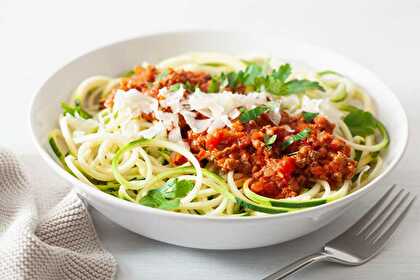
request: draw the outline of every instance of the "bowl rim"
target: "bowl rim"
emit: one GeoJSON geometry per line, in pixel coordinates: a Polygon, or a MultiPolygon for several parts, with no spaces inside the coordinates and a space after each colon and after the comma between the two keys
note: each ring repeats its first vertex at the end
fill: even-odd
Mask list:
{"type": "Polygon", "coordinates": [[[296,211],[260,216],[250,216],[242,217],[228,216],[224,217],[214,216],[194,215],[183,213],[175,212],[149,207],[124,200],[107,194],[84,183],[64,170],[42,145],[36,136],[34,119],[35,109],[35,104],[40,94],[48,83],[61,71],[74,63],[83,57],[88,56],[103,49],[130,42],[145,39],[164,36],[171,36],[196,35],[205,36],[209,34],[240,34],[244,36],[249,36],[249,34],[241,31],[233,30],[201,29],[183,29],[176,31],[170,31],[145,33],[141,35],[115,41],[111,43],[102,45],[73,58],[58,69],[45,80],[32,97],[30,104],[29,116],[29,121],[31,133],[31,138],[38,152],[48,165],[59,175],[72,184],[72,188],[76,185],[80,186],[84,192],[91,194],[91,196],[115,207],[121,207],[138,211],[142,211],[160,216],[175,217],[197,220],[210,220],[224,222],[236,221],[247,222],[258,220],[265,220],[282,218],[287,218],[305,214],[319,212],[326,208],[330,208],[346,202],[351,202],[353,198],[358,198],[361,194],[373,189],[372,186],[377,184],[385,178],[395,167],[400,161],[406,151],[409,137],[408,120],[405,110],[398,98],[390,88],[375,74],[368,69],[357,62],[328,48],[318,46],[309,42],[300,41],[286,34],[285,40],[289,42],[294,42],[311,49],[316,49],[321,52],[328,53],[336,57],[344,60],[373,78],[374,82],[386,90],[388,95],[391,95],[395,101],[394,105],[400,109],[403,122],[402,127],[403,135],[399,135],[403,140],[398,153],[386,168],[376,177],[366,185],[360,189],[337,200],[320,205],[296,211]]]}

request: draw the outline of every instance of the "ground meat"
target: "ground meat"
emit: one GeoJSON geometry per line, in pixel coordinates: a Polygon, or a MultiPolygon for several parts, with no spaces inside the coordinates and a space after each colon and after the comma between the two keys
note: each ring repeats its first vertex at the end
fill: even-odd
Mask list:
{"type": "Polygon", "coordinates": [[[148,66],[145,68],[138,66],[134,68],[134,75],[128,78],[124,78],[121,80],[119,88],[125,91],[126,91],[133,88],[143,92],[149,89],[150,85],[150,83],[154,82],[158,74],[158,69],[153,66],[148,66]]]}
{"type": "MultiPolygon", "coordinates": [[[[167,69],[167,74],[163,75],[155,66],[150,65],[144,68],[139,66],[134,68],[134,74],[130,77],[122,79],[118,88],[113,90],[106,99],[101,101],[101,108],[110,108],[113,106],[113,102],[116,90],[119,89],[126,91],[130,89],[136,89],[141,92],[159,99],[159,90],[165,87],[169,88],[173,85],[180,83],[181,84],[189,84],[191,88],[187,88],[185,94],[192,93],[189,91],[198,86],[202,92],[207,92],[209,83],[212,77],[209,74],[202,72],[185,71],[183,70],[177,71],[171,68],[167,69]]],[[[188,128],[185,121],[181,115],[179,115],[180,121],[181,121],[180,126],[183,131],[183,136],[186,137],[186,132],[188,128]]],[[[148,121],[153,121],[155,116],[151,113],[149,114],[142,114],[141,117],[148,121]]],[[[171,112],[171,108],[164,108],[163,111],[171,112]]]]}
{"type": "Polygon", "coordinates": [[[189,161],[183,156],[182,155],[175,152],[172,152],[170,155],[170,163],[174,165],[181,165],[189,161]]]}
{"type": "MultiPolygon", "coordinates": [[[[311,186],[315,180],[327,180],[334,190],[345,181],[353,177],[355,173],[356,162],[350,158],[350,147],[340,140],[333,136],[334,124],[328,121],[325,117],[319,116],[309,123],[305,121],[302,115],[294,116],[282,111],[280,125],[274,125],[265,113],[255,120],[244,123],[234,120],[232,128],[221,128],[210,134],[204,133],[193,133],[181,115],[179,117],[182,138],[188,142],[191,150],[203,166],[209,163],[220,171],[225,172],[233,171],[237,174],[250,178],[250,188],[255,192],[264,196],[276,198],[292,197],[298,195],[303,188],[311,186]],[[287,138],[298,133],[306,128],[310,128],[310,135],[304,139],[293,143],[285,148],[281,145],[287,138]],[[276,135],[275,143],[269,146],[265,145],[265,138],[276,135]]],[[[168,87],[180,83],[188,86],[185,94],[189,94],[195,87],[199,87],[201,91],[207,92],[211,79],[211,75],[201,72],[168,69],[165,74],[153,66],[147,67],[136,67],[132,77],[122,79],[119,88],[125,90],[134,88],[142,92],[158,98],[159,90],[164,87],[168,87]]],[[[173,152],[170,157],[171,164],[180,165],[186,162],[185,158],[173,152]]],[[[238,93],[245,93],[245,88],[242,84],[233,89],[226,89],[238,93]]],[[[105,107],[111,107],[113,102],[113,93],[104,102],[105,107]]],[[[153,114],[141,114],[142,118],[151,121],[155,118],[153,114]]],[[[200,114],[198,118],[206,118],[200,114]]]]}
{"type": "Polygon", "coordinates": [[[255,192],[261,195],[269,197],[281,198],[288,197],[296,196],[300,190],[299,186],[295,185],[289,184],[292,174],[295,169],[295,161],[293,157],[285,157],[281,159],[274,159],[272,158],[266,159],[265,164],[261,169],[257,170],[252,174],[253,183],[250,188],[255,192]]]}
{"type": "MultiPolygon", "coordinates": [[[[149,90],[149,86],[155,81],[158,71],[154,66],[149,66],[145,68],[138,66],[134,67],[134,74],[130,77],[121,79],[118,89],[122,89],[122,90],[126,91],[130,89],[136,89],[142,92],[145,92],[149,90]]],[[[110,108],[113,106],[113,102],[116,90],[115,88],[106,98],[103,102],[103,107],[110,108]]]]}
{"type": "Polygon", "coordinates": [[[188,82],[192,87],[198,86],[202,92],[207,92],[208,88],[208,83],[211,79],[211,76],[209,74],[202,72],[196,72],[180,70],[181,71],[176,71],[172,69],[168,69],[168,75],[162,79],[156,87],[160,89],[160,88],[165,87],[170,87],[170,86],[178,83],[185,84],[188,82]]]}
{"type": "MultiPolygon", "coordinates": [[[[141,67],[136,67],[134,70],[135,74],[131,77],[122,79],[119,88],[123,90],[136,89],[142,92],[147,93],[153,97],[157,97],[161,88],[168,87],[179,83],[182,84],[189,84],[192,88],[199,87],[203,92],[207,92],[209,83],[211,77],[208,73],[188,71],[181,70],[177,71],[170,68],[165,70],[167,74],[160,72],[155,66],[149,66],[145,68],[141,67]]],[[[111,100],[113,97],[110,97],[111,100]]]]}
{"type": "Polygon", "coordinates": [[[305,122],[302,115],[292,116],[282,111],[282,118],[279,125],[273,125],[265,114],[255,120],[244,124],[238,121],[234,122],[233,128],[224,128],[216,130],[213,134],[187,132],[187,137],[192,152],[200,155],[199,159],[205,159],[211,161],[223,172],[233,171],[251,177],[251,188],[254,192],[268,197],[281,198],[296,196],[305,187],[311,186],[316,179],[327,180],[334,190],[346,180],[351,178],[355,173],[356,162],[350,158],[350,147],[332,135],[335,125],[322,116],[318,116],[310,123],[305,122]],[[296,142],[284,149],[281,143],[291,135],[294,135],[306,128],[311,128],[310,135],[305,139],[296,142]],[[263,138],[276,135],[276,140],[273,145],[267,147],[263,138]]]}

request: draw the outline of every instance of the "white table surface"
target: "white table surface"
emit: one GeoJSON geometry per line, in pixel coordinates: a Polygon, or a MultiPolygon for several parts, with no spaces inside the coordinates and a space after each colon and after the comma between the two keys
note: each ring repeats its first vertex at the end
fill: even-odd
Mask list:
{"type": "MultiPolygon", "coordinates": [[[[44,80],[60,66],[84,52],[113,41],[157,31],[198,28],[238,29],[256,32],[263,30],[286,32],[291,36],[333,49],[359,62],[378,74],[398,96],[406,110],[410,121],[410,137],[408,149],[402,161],[388,179],[389,183],[395,182],[420,195],[419,151],[420,141],[420,69],[420,1],[353,0],[349,1],[174,1],[116,1],[111,3],[104,1],[22,1],[0,0],[0,145],[8,147],[20,155],[31,155],[36,153],[30,138],[27,117],[31,97],[44,80]]],[[[280,245],[254,250],[219,252],[180,248],[153,241],[129,232],[111,222],[96,211],[92,213],[100,237],[106,246],[116,257],[120,265],[117,279],[257,279],[294,259],[319,248],[323,243],[346,228],[371,204],[377,193],[372,193],[339,220],[311,235],[280,245]]],[[[299,274],[294,279],[420,279],[420,218],[420,202],[417,202],[406,220],[383,252],[366,265],[349,268],[331,264],[321,264],[299,274]]]]}

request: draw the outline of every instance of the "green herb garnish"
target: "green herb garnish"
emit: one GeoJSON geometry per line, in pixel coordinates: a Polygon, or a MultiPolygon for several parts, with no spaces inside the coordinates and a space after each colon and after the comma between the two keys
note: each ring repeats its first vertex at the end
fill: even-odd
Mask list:
{"type": "Polygon", "coordinates": [[[309,123],[313,121],[314,118],[318,115],[320,114],[318,113],[316,113],[303,111],[302,114],[304,118],[305,122],[309,123]]]}
{"type": "Polygon", "coordinates": [[[300,80],[295,79],[287,82],[283,85],[279,92],[272,94],[279,95],[288,95],[295,94],[307,91],[308,90],[315,90],[315,89],[323,91],[324,90],[317,81],[313,81],[307,80],[306,79],[300,80]]]}
{"type": "Polygon", "coordinates": [[[282,144],[282,148],[283,150],[290,146],[292,144],[298,141],[302,140],[306,138],[310,135],[311,129],[309,128],[305,128],[305,129],[294,135],[288,137],[282,144]]]}
{"type": "Polygon", "coordinates": [[[251,121],[249,120],[254,120],[256,119],[262,114],[266,112],[270,111],[270,107],[266,105],[261,105],[249,110],[246,110],[242,109],[239,118],[242,123],[245,123],[251,121]]]}
{"type": "Polygon", "coordinates": [[[168,76],[169,72],[168,69],[164,69],[157,77],[156,79],[157,81],[161,81],[163,79],[167,76],[168,76]]]}
{"type": "Polygon", "coordinates": [[[276,134],[272,135],[271,136],[266,134],[265,136],[264,134],[264,141],[265,145],[269,148],[273,147],[272,146],[275,142],[277,138],[277,135],[276,134]]]}
{"type": "Polygon", "coordinates": [[[323,89],[318,82],[304,79],[301,80],[295,79],[288,81],[287,80],[292,72],[290,64],[284,64],[279,67],[278,70],[273,70],[272,74],[266,77],[264,83],[266,90],[275,95],[281,95],[279,96],[294,94],[304,92],[307,90],[311,90],[315,89],[323,91],[323,89]]]}
{"type": "Polygon", "coordinates": [[[243,72],[241,71],[237,72],[231,72],[226,74],[226,77],[228,82],[228,86],[232,88],[233,89],[237,87],[242,81],[243,83],[243,72]]]}
{"type": "Polygon", "coordinates": [[[262,76],[263,75],[263,71],[261,66],[255,64],[251,64],[246,67],[246,68],[243,75],[242,74],[243,81],[242,81],[245,86],[252,86],[254,85],[257,78],[262,76]]]}
{"type": "Polygon", "coordinates": [[[194,92],[196,88],[196,86],[192,84],[188,81],[186,81],[184,85],[184,88],[189,92],[194,92]]]}
{"type": "Polygon", "coordinates": [[[93,117],[88,113],[82,109],[79,102],[75,102],[75,106],[73,107],[69,105],[64,102],[62,102],[61,105],[63,112],[64,115],[68,113],[69,114],[73,116],[76,116],[76,112],[81,118],[85,119],[89,119],[93,117]]]}
{"type": "Polygon", "coordinates": [[[150,191],[147,195],[140,200],[140,204],[151,207],[156,208],[171,210],[178,208],[180,204],[180,199],[186,196],[192,189],[194,185],[193,181],[187,180],[179,180],[176,178],[168,180],[162,187],[155,190],[150,191]]]}
{"type": "Polygon", "coordinates": [[[245,70],[241,70],[237,72],[222,73],[217,76],[215,76],[211,79],[218,82],[218,88],[215,92],[219,91],[223,89],[228,85],[232,90],[241,85],[249,86],[252,90],[256,83],[257,79],[263,77],[263,70],[261,66],[252,63],[246,66],[245,70]]]}
{"type": "Polygon", "coordinates": [[[216,77],[221,81],[221,75],[225,75],[227,81],[227,85],[232,89],[236,88],[240,85],[246,86],[247,92],[254,90],[261,91],[263,88],[272,94],[281,96],[300,93],[309,90],[324,90],[318,82],[304,79],[299,80],[295,79],[287,81],[292,72],[290,64],[281,65],[278,69],[273,70],[271,74],[265,75],[262,67],[252,63],[247,66],[243,71],[224,73],[216,77]]]}
{"type": "MultiPolygon", "coordinates": [[[[222,73],[219,75],[213,76],[210,81],[207,91],[209,93],[215,93],[223,91],[229,84],[228,76],[224,73],[222,73]]],[[[231,77],[232,82],[235,78],[231,77]]]]}
{"type": "Polygon", "coordinates": [[[228,85],[229,82],[228,81],[227,77],[225,73],[221,73],[219,80],[220,85],[219,87],[219,91],[223,91],[228,85]]]}
{"type": "Polygon", "coordinates": [[[210,93],[215,93],[219,91],[219,83],[217,79],[216,78],[212,78],[208,87],[208,88],[207,92],[210,93]]]}
{"type": "Polygon", "coordinates": [[[353,136],[359,135],[364,137],[370,135],[374,134],[376,129],[378,128],[378,120],[369,112],[361,110],[356,108],[352,108],[352,110],[343,120],[350,130],[353,136]]]}
{"type": "Polygon", "coordinates": [[[284,82],[288,79],[292,72],[292,68],[291,68],[290,64],[284,64],[280,66],[279,66],[278,70],[273,70],[271,76],[283,82],[284,82]]]}
{"type": "Polygon", "coordinates": [[[179,90],[181,86],[181,85],[180,83],[176,83],[176,84],[170,86],[169,91],[171,92],[175,92],[179,90]]]}

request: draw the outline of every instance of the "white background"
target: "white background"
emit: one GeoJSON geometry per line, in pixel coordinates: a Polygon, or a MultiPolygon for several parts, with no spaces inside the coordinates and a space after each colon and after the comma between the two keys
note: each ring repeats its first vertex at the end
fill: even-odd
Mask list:
{"type": "MultiPolygon", "coordinates": [[[[321,1],[171,1],[25,1],[0,0],[0,145],[8,147],[20,154],[35,154],[31,141],[27,118],[31,98],[43,81],[63,64],[87,51],[114,41],[158,31],[201,28],[234,29],[252,32],[265,31],[287,33],[292,37],[335,50],[359,62],[377,74],[397,94],[408,114],[410,125],[410,138],[407,153],[389,180],[404,186],[416,193],[420,193],[419,155],[420,137],[420,1],[385,1],[381,0],[321,1]]],[[[364,210],[360,207],[339,221],[313,235],[281,245],[263,249],[221,253],[186,249],[166,245],[137,236],[111,223],[97,213],[93,214],[101,238],[117,257],[120,264],[119,279],[257,279],[293,259],[320,247],[322,243],[341,231],[364,210]]],[[[420,279],[420,224],[419,220],[420,208],[417,203],[406,221],[383,253],[369,263],[361,267],[349,268],[329,264],[319,265],[298,275],[295,279],[420,279]]],[[[360,206],[366,206],[371,202],[367,200],[360,206]]]]}

